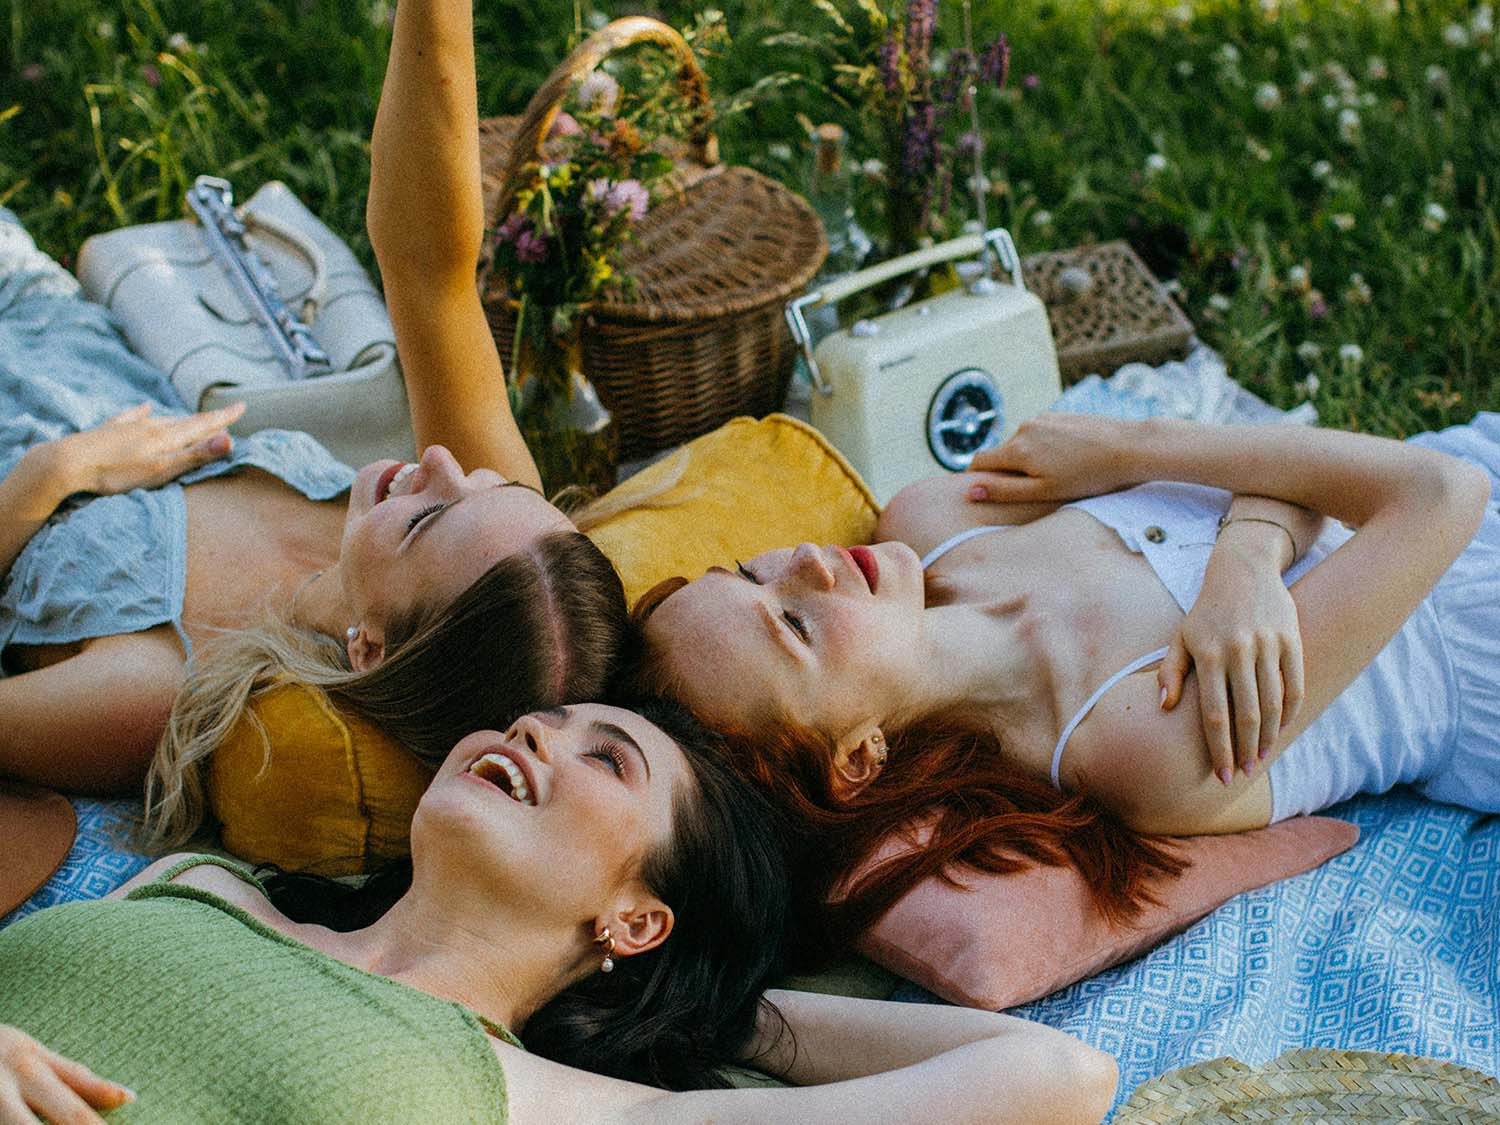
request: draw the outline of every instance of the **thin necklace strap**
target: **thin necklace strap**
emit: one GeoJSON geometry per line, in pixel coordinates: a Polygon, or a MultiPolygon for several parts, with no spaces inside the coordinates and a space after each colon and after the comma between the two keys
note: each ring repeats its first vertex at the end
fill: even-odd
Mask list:
{"type": "Polygon", "coordinates": [[[294,591],[290,600],[288,618],[289,623],[294,626],[299,626],[298,615],[299,600],[308,587],[326,572],[321,568],[314,571],[300,582],[294,591]]]}
{"type": "Polygon", "coordinates": [[[1106,693],[1123,678],[1162,659],[1169,650],[1167,646],[1149,652],[1134,660],[1108,678],[1091,695],[1065,726],[1056,744],[1051,761],[1049,775],[1052,787],[1061,791],[1060,774],[1060,764],[1066,744],[1074,730],[1106,693]]]}

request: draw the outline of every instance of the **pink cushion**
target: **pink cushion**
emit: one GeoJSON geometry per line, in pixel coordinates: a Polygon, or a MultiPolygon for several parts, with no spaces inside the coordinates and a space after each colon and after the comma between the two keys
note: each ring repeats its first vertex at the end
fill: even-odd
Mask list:
{"type": "MultiPolygon", "coordinates": [[[[1139,954],[1184,929],[1233,896],[1312,869],[1354,845],[1359,834],[1357,826],[1335,818],[1299,817],[1259,830],[1229,835],[1182,838],[1180,844],[1191,865],[1177,880],[1165,881],[1155,890],[1163,905],[1147,907],[1130,928],[1113,929],[1094,909],[1082,877],[1071,867],[1037,867],[1009,876],[970,874],[960,877],[969,889],[960,889],[934,876],[909,892],[861,941],[859,950],[878,963],[953,1003],[997,1011],[1033,1000],[1139,954]]],[[[911,845],[894,839],[872,857],[872,865],[911,845]]]]}

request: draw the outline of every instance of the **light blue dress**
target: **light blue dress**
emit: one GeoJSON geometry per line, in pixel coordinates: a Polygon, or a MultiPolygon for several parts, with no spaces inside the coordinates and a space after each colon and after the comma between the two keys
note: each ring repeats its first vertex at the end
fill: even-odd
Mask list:
{"type": "MultiPolygon", "coordinates": [[[[1484,812],[1500,812],[1500,513],[1493,499],[1473,540],[1371,664],[1269,767],[1273,822],[1320,810],[1361,793],[1381,793],[1405,783],[1428,798],[1484,812]]],[[[1198,596],[1220,517],[1228,508],[1230,493],[1194,485],[1159,482],[1066,505],[1086,511],[1118,534],[1127,548],[1142,555],[1186,614],[1198,596]]],[[[1470,423],[1410,440],[1466,459],[1488,471],[1494,498],[1500,498],[1500,414],[1482,414],[1470,423]]],[[[1102,682],[1063,729],[1052,758],[1052,783],[1060,788],[1059,769],[1069,735],[1095,704],[1123,677],[1162,659],[1165,648],[1143,654],[1102,682]]],[[[1289,586],[1350,537],[1350,530],[1332,523],[1309,552],[1283,575],[1289,586]]],[[[924,569],[965,539],[1004,529],[984,526],[956,534],[922,559],[924,569]]]]}
{"type": "MultiPolygon", "coordinates": [[[[232,454],[161,487],[108,496],[72,496],[35,535],[0,582],[0,651],[10,644],[66,643],[172,624],[188,643],[181,626],[186,565],[186,512],[182,486],[251,466],[271,473],[313,501],[331,499],[348,489],[354,473],[305,433],[267,429],[235,442],[232,454]]],[[[76,280],[37,248],[12,213],[0,207],[0,478],[9,473],[30,445],[95,426],[130,406],[149,400],[161,415],[188,412],[166,377],[128,350],[106,309],[80,298],[76,280]]]]}

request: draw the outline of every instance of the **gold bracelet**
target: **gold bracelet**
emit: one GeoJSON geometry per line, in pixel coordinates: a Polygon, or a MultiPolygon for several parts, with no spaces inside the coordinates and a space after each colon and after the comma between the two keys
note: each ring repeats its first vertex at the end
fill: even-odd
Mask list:
{"type": "Polygon", "coordinates": [[[1292,550],[1293,560],[1297,559],[1297,547],[1295,538],[1290,530],[1285,526],[1274,520],[1262,517],[1240,516],[1232,517],[1227,513],[1219,518],[1217,529],[1216,538],[1231,524],[1245,522],[1253,522],[1269,525],[1277,528],[1287,535],[1292,550]]]}

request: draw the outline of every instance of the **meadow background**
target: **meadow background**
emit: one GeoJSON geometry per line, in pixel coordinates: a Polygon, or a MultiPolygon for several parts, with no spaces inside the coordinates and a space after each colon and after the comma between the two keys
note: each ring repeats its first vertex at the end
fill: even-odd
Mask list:
{"type": "MultiPolygon", "coordinates": [[[[1127,238],[1176,290],[1188,315],[1242,383],[1283,408],[1311,398],[1325,423],[1400,436],[1500,408],[1500,70],[1493,6],[1459,0],[1112,0],[972,0],[977,40],[1005,32],[1013,50],[1008,88],[983,100],[990,219],[1010,227],[1024,253],[1116,238],[1127,238]]],[[[0,28],[0,203],[16,210],[45,249],[67,262],[85,236],[124,223],[176,217],[193,176],[206,171],[230,177],[244,198],[265,179],[282,178],[369,262],[362,226],[369,139],[389,39],[392,4],[381,0],[5,0],[0,28]]],[[[854,109],[830,97],[826,86],[840,58],[816,47],[858,0],[726,0],[719,7],[729,34],[704,62],[723,113],[718,129],[725,157],[805,187],[810,147],[798,115],[847,125],[853,164],[879,155],[854,109]],[[815,45],[786,43],[788,30],[811,36],[815,45]]],[[[491,0],[476,12],[481,111],[517,113],[581,28],[644,11],[685,27],[702,17],[703,5],[491,0]]],[[[939,43],[955,46],[960,26],[958,0],[939,0],[939,43]]],[[[949,221],[956,228],[973,208],[960,190],[949,221]]]]}

